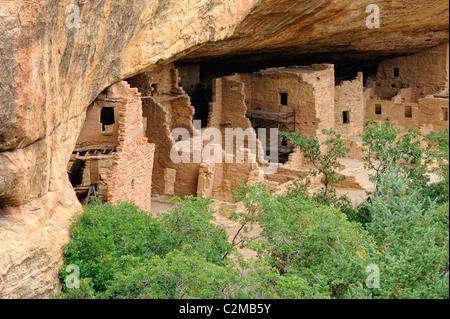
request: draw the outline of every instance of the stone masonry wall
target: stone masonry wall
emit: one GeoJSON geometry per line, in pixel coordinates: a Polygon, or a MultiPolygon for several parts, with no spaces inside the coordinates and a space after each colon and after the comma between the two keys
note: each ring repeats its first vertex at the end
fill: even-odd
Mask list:
{"type": "Polygon", "coordinates": [[[449,99],[439,98],[426,98],[418,100],[418,108],[419,116],[418,114],[419,121],[419,125],[432,125],[434,131],[440,131],[449,126],[449,99]]]}
{"type": "Polygon", "coordinates": [[[119,111],[119,133],[117,151],[111,170],[108,174],[107,182],[108,188],[108,200],[114,203],[127,200],[132,201],[143,210],[151,211],[151,187],[154,152],[155,148],[154,144],[149,144],[144,136],[142,120],[142,104],[140,98],[140,94],[136,88],[131,88],[126,82],[122,81],[114,85],[111,89],[119,94],[117,95],[122,97],[123,101],[119,111]]]}
{"type": "Polygon", "coordinates": [[[448,43],[446,43],[416,54],[407,56],[384,60],[379,64],[378,68],[376,84],[377,86],[375,91],[378,96],[384,99],[389,99],[398,94],[400,89],[409,87],[418,89],[421,97],[441,91],[448,91],[449,87],[448,85],[449,81],[448,43]],[[393,73],[396,68],[398,69],[398,74],[393,73]]]}
{"type": "Polygon", "coordinates": [[[336,86],[335,91],[335,127],[336,131],[344,136],[357,136],[363,132],[363,125],[365,118],[365,103],[363,91],[363,75],[360,71],[355,80],[349,81],[345,81],[336,86]],[[350,121],[346,124],[343,123],[343,111],[348,111],[350,115],[350,121]]]}

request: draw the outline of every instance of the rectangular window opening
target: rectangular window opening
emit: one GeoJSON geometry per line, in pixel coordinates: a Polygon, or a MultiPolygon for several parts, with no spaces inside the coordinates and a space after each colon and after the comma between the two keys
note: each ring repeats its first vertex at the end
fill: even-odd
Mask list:
{"type": "Polygon", "coordinates": [[[394,68],[394,77],[397,78],[399,77],[399,68],[394,68]]]}
{"type": "Polygon", "coordinates": [[[442,106],[441,116],[441,120],[444,121],[449,121],[449,108],[443,107],[442,106]]]}
{"type": "Polygon", "coordinates": [[[379,104],[375,104],[375,114],[381,115],[382,113],[382,106],[379,104]]]}
{"type": "Polygon", "coordinates": [[[405,118],[412,118],[412,107],[410,106],[405,106],[405,118]]]}
{"type": "Polygon", "coordinates": [[[343,124],[347,124],[350,123],[350,112],[348,111],[344,111],[343,114],[343,124]]]}
{"type": "Polygon", "coordinates": [[[286,106],[288,105],[288,94],[286,93],[280,93],[280,104],[286,106]]]}
{"type": "Polygon", "coordinates": [[[102,125],[102,132],[109,131],[110,129],[106,126],[109,126],[115,124],[114,109],[114,107],[103,107],[101,108],[100,121],[102,125]]]}

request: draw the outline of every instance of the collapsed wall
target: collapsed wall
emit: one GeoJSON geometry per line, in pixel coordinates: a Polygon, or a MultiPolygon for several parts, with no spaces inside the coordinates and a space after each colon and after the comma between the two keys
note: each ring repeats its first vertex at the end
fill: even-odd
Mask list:
{"type": "Polygon", "coordinates": [[[129,79],[129,83],[138,88],[143,96],[142,101],[143,113],[146,120],[146,135],[150,142],[155,144],[155,157],[152,181],[152,194],[159,194],[183,196],[196,194],[199,165],[195,163],[175,163],[171,161],[170,154],[175,144],[172,134],[173,130],[179,128],[186,129],[192,137],[194,130],[192,121],[195,110],[190,103],[190,98],[179,84],[180,80],[178,73],[173,65],[169,64],[141,74],[129,79]]]}
{"type": "Polygon", "coordinates": [[[68,241],[71,217],[81,211],[81,206],[68,179],[67,166],[84,122],[86,110],[105,87],[148,69],[159,61],[165,61],[208,41],[214,42],[231,35],[237,25],[259,1],[224,1],[217,3],[211,0],[196,1],[194,6],[192,0],[166,1],[128,0],[78,1],[80,28],[70,27],[76,12],[67,10],[75,3],[71,0],[2,1],[0,9],[2,28],[0,51],[0,69],[5,70],[0,76],[0,298],[47,298],[60,289],[58,272],[62,264],[62,246],[68,241]]]}
{"type": "MultiPolygon", "coordinates": [[[[232,201],[232,192],[241,181],[247,182],[252,171],[257,169],[250,163],[238,163],[234,158],[234,153],[230,154],[233,158],[230,162],[226,161],[225,148],[225,139],[220,141],[214,140],[216,134],[210,135],[207,129],[193,124],[195,109],[191,104],[190,99],[180,84],[181,80],[177,70],[174,65],[170,64],[135,76],[127,80],[132,86],[137,87],[142,94],[142,107],[146,126],[145,133],[149,141],[155,144],[155,157],[152,180],[152,190],[153,194],[175,195],[180,196],[192,195],[211,196],[218,200],[232,201]],[[187,151],[187,158],[183,157],[181,161],[174,161],[171,155],[178,146],[187,151]],[[204,155],[211,155],[217,159],[217,163],[205,162],[204,155]],[[182,141],[178,139],[180,130],[184,130],[187,134],[182,141]]],[[[226,121],[226,115],[219,112],[212,106],[213,111],[209,113],[211,123],[226,121]]],[[[228,114],[236,115],[234,109],[227,109],[228,114]]],[[[225,131],[218,131],[220,138],[225,136],[225,131]]],[[[246,122],[244,109],[241,117],[246,122]]],[[[234,99],[230,105],[238,105],[234,99]]],[[[219,123],[216,127],[224,127],[219,123]]],[[[241,153],[246,150],[236,150],[241,153]]]]}
{"type": "Polygon", "coordinates": [[[321,1],[303,2],[293,11],[291,1],[257,0],[196,1],[186,0],[173,1],[113,0],[80,2],[80,28],[69,28],[67,7],[74,4],[72,0],[2,1],[0,13],[5,36],[1,37],[0,64],[5,71],[0,76],[0,202],[1,209],[0,230],[0,294],[1,298],[20,297],[25,298],[48,297],[58,289],[59,282],[56,272],[61,264],[61,246],[67,242],[71,216],[81,210],[67,176],[67,165],[83,124],[86,109],[103,89],[116,82],[141,72],[158,63],[177,59],[186,54],[193,56],[205,56],[256,52],[264,47],[270,50],[286,47],[294,54],[322,51],[363,52],[367,56],[416,51],[448,40],[448,1],[439,1],[433,5],[414,3],[420,15],[408,15],[412,4],[399,7],[396,1],[385,1],[385,32],[375,32],[364,27],[364,2],[348,0],[330,3],[321,1]],[[330,27],[329,17],[333,17],[334,25],[330,27]],[[391,46],[399,40],[399,46],[391,46]]]}

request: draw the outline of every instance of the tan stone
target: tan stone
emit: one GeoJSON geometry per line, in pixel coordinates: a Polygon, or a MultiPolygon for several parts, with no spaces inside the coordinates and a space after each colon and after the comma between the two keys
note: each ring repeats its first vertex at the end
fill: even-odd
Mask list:
{"type": "Polygon", "coordinates": [[[366,118],[365,113],[366,109],[365,106],[364,89],[363,76],[362,72],[359,72],[355,80],[341,82],[335,89],[335,124],[334,126],[337,132],[341,134],[345,137],[357,136],[363,133],[363,123],[366,118]],[[344,123],[343,118],[343,113],[348,111],[348,122],[344,123]]]}
{"type": "Polygon", "coordinates": [[[167,168],[164,171],[164,194],[169,195],[174,195],[174,188],[176,180],[176,175],[177,171],[175,169],[167,168]]]}
{"type": "MultiPolygon", "coordinates": [[[[143,72],[156,70],[177,59],[207,57],[229,54],[280,51],[293,55],[318,52],[352,52],[368,57],[419,52],[448,41],[448,2],[443,0],[431,4],[418,1],[409,1],[400,5],[398,1],[386,0],[379,3],[383,10],[383,29],[374,31],[365,27],[365,2],[345,0],[331,3],[322,1],[300,2],[294,7],[291,0],[201,0],[159,1],[127,0],[84,1],[80,8],[80,29],[68,29],[66,8],[73,0],[18,0],[0,2],[0,24],[2,31],[0,46],[0,205],[9,207],[0,209],[0,298],[16,297],[21,298],[48,297],[58,290],[57,270],[61,264],[62,245],[67,242],[70,217],[81,208],[67,179],[67,168],[86,119],[90,120],[89,108],[103,90],[117,82],[143,72]],[[33,210],[31,205],[41,206],[41,210],[33,210]]],[[[163,164],[172,145],[169,136],[171,128],[182,126],[191,129],[192,111],[187,97],[167,102],[159,100],[168,91],[161,86],[142,108],[147,121],[147,142],[143,137],[142,114],[137,112],[136,90],[125,103],[118,103],[118,117],[125,117],[117,129],[106,124],[105,141],[117,136],[118,157],[111,163],[99,163],[97,173],[93,167],[83,178],[90,179],[98,173],[100,181],[109,181],[108,196],[111,201],[129,199],[148,209],[151,180],[146,173],[152,172],[151,159],[155,151],[154,187],[162,192],[164,168],[177,169],[176,194],[193,194],[197,189],[199,164],[163,164]],[[111,174],[103,172],[111,167],[111,174]],[[145,165],[138,165],[143,158],[145,165]]],[[[246,181],[252,169],[250,163],[239,168],[228,165],[217,168],[216,173],[224,178],[216,181],[214,187],[220,197],[227,198],[239,181],[246,181]]],[[[332,112],[333,90],[311,89],[308,94],[328,103],[318,103],[319,117],[309,107],[307,116],[320,118],[325,127],[334,122],[334,116],[320,116],[332,112]]],[[[129,90],[123,87],[110,93],[119,98],[129,90]]],[[[433,102],[423,101],[425,114],[433,102]]],[[[233,86],[229,92],[243,92],[233,86]]],[[[320,85],[312,78],[310,86],[320,85]]],[[[178,78],[174,69],[171,80],[178,78]]],[[[183,94],[182,90],[175,87],[176,93],[183,94]]],[[[151,81],[142,84],[151,88],[151,81]]],[[[138,88],[143,95],[151,94],[138,88]]]]}

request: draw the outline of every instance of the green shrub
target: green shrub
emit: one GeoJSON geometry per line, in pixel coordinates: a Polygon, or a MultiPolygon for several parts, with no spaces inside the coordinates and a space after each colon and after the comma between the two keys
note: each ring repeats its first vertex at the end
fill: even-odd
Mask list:
{"type": "MultiPolygon", "coordinates": [[[[105,291],[110,282],[114,279],[115,274],[120,270],[117,266],[117,261],[121,256],[128,255],[146,259],[161,254],[168,249],[166,241],[167,234],[161,223],[151,217],[148,213],[141,210],[131,203],[121,203],[116,206],[109,203],[104,205],[96,204],[85,206],[84,213],[76,217],[71,232],[71,239],[64,249],[64,260],[66,265],[74,264],[79,266],[82,278],[91,278],[95,290],[100,292],[105,291]]],[[[66,273],[61,271],[61,278],[64,283],[66,273]]]]}
{"type": "MultiPolygon", "coordinates": [[[[108,204],[104,205],[96,201],[91,205],[85,206],[84,213],[76,217],[71,232],[71,238],[69,242],[64,248],[64,259],[65,265],[73,264],[79,266],[81,278],[89,278],[98,297],[114,297],[107,292],[108,288],[124,270],[129,268],[123,261],[146,262],[157,256],[163,258],[172,251],[188,244],[196,254],[202,256],[207,262],[218,265],[223,265],[227,262],[223,257],[226,252],[231,249],[225,230],[212,224],[213,213],[209,207],[210,200],[188,196],[183,202],[178,197],[173,200],[177,203],[171,211],[154,218],[148,213],[141,210],[133,204],[127,202],[116,205],[108,204]]],[[[64,271],[60,271],[60,279],[64,283],[67,275],[64,271]]]]}
{"type": "Polygon", "coordinates": [[[320,294],[326,296],[341,297],[351,283],[363,279],[365,264],[364,258],[368,237],[356,223],[352,223],[347,220],[346,216],[334,207],[320,205],[310,199],[306,199],[302,196],[296,197],[294,191],[287,195],[273,196],[266,188],[263,183],[250,186],[241,185],[235,197],[243,202],[248,210],[254,210],[258,212],[257,219],[263,230],[262,232],[263,240],[253,243],[255,249],[257,249],[259,258],[266,259],[271,267],[275,268],[280,275],[295,275],[304,280],[320,294]]]}
{"type": "Polygon", "coordinates": [[[162,225],[167,231],[167,236],[166,241],[171,250],[180,248],[184,245],[189,245],[191,249],[201,253],[205,256],[207,261],[220,265],[224,265],[223,255],[232,248],[229,242],[225,229],[218,227],[211,222],[214,218],[214,212],[210,207],[211,202],[209,198],[205,199],[187,195],[183,201],[178,197],[173,197],[172,201],[178,205],[168,212],[159,216],[162,225]]]}
{"type": "Polygon", "coordinates": [[[442,208],[428,209],[434,205],[429,203],[429,199],[423,199],[419,190],[410,189],[409,177],[401,173],[398,168],[388,168],[385,173],[379,177],[378,192],[371,198],[371,202],[368,207],[371,215],[371,222],[367,225],[367,229],[374,238],[374,242],[367,251],[369,262],[378,266],[380,271],[380,288],[368,288],[359,281],[350,291],[350,297],[359,298],[448,298],[448,265],[449,261],[448,248],[448,227],[442,221],[449,218],[444,216],[442,208]]]}
{"type": "Polygon", "coordinates": [[[233,298],[240,285],[240,274],[236,269],[224,267],[208,262],[202,254],[188,246],[184,246],[182,251],[174,250],[168,253],[164,258],[156,256],[149,260],[143,262],[138,259],[131,260],[127,257],[123,257],[125,267],[123,272],[117,275],[116,279],[108,288],[108,294],[114,298],[129,299],[198,299],[233,298]]]}
{"type": "Polygon", "coordinates": [[[272,195],[264,184],[240,185],[234,193],[235,200],[244,204],[246,212],[232,213],[231,218],[241,223],[243,232],[257,221],[262,229],[260,238],[244,238],[244,245],[257,251],[257,258],[245,261],[234,247],[242,242],[241,238],[229,241],[225,230],[213,224],[214,212],[210,207],[211,200],[188,196],[183,200],[177,197],[172,200],[176,204],[172,210],[155,218],[130,203],[102,204],[98,201],[86,206],[83,214],[75,218],[69,243],[64,248],[64,266],[60,274],[64,290],[54,298],[67,299],[114,298],[138,299],[143,298],[365,298],[449,298],[449,226],[448,201],[442,202],[429,198],[423,188],[410,184],[413,180],[401,165],[386,166],[376,179],[377,189],[363,205],[354,208],[348,198],[328,193],[328,204],[324,205],[322,200],[308,196],[306,182],[300,178],[295,181],[285,194],[272,195]],[[78,265],[81,275],[80,288],[67,289],[64,284],[66,278],[65,265],[78,265]],[[368,265],[376,265],[380,271],[380,288],[367,288],[368,265]]]}
{"type": "Polygon", "coordinates": [[[65,289],[65,291],[58,294],[53,297],[53,299],[95,299],[97,298],[91,281],[89,278],[85,278],[81,280],[80,279],[80,284],[79,288],[65,289]]]}

